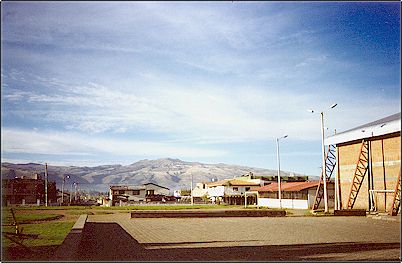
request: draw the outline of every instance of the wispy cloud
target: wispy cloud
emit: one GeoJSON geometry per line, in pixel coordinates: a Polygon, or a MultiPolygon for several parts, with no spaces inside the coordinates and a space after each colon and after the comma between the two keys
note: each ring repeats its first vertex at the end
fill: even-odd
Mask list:
{"type": "MultiPolygon", "coordinates": [[[[25,153],[31,152],[73,155],[78,154],[98,158],[97,152],[122,157],[121,153],[145,155],[155,151],[156,155],[209,156],[217,159],[237,153],[236,160],[255,161],[242,155],[243,147],[253,151],[246,144],[264,144],[284,134],[289,134],[289,141],[320,142],[320,128],[319,115],[310,114],[306,110],[313,107],[317,112],[325,110],[325,123],[330,134],[336,128],[338,132],[400,111],[400,57],[391,54],[399,54],[399,37],[391,25],[397,27],[401,18],[393,13],[383,17],[378,10],[388,11],[382,4],[375,4],[376,12],[366,9],[368,20],[350,14],[361,9],[355,4],[235,2],[186,2],[164,3],[155,2],[77,3],[60,2],[5,3],[2,11],[2,125],[7,131],[3,138],[7,151],[16,153],[22,147],[25,153]],[[327,107],[336,101],[339,106],[331,111],[327,107]],[[336,5],[342,5],[353,12],[344,12],[336,5]],[[355,29],[349,25],[357,22],[361,27],[355,29]],[[23,137],[36,139],[31,142],[23,137]],[[67,140],[71,136],[73,143],[67,140]]],[[[291,149],[300,155],[313,149],[291,149]]],[[[255,156],[266,154],[265,150],[255,156]]]]}
{"type": "Polygon", "coordinates": [[[92,156],[106,154],[120,156],[175,156],[183,158],[210,157],[222,156],[226,152],[216,149],[204,149],[201,147],[190,147],[160,142],[113,139],[102,137],[91,137],[77,133],[50,131],[24,130],[4,128],[2,132],[2,151],[9,153],[30,153],[56,155],[73,155],[92,156]]]}
{"type": "MultiPolygon", "coordinates": [[[[264,140],[274,138],[286,132],[296,139],[311,140],[316,138],[318,134],[318,121],[305,110],[312,107],[317,111],[324,110],[336,99],[342,112],[360,111],[352,98],[346,99],[335,94],[330,98],[324,98],[317,94],[300,94],[296,96],[290,89],[281,91],[254,87],[233,87],[230,93],[211,84],[197,86],[197,89],[188,89],[180,85],[171,85],[167,84],[148,90],[146,94],[138,95],[123,92],[117,88],[112,88],[93,83],[87,85],[77,86],[57,81],[60,89],[54,89],[52,93],[42,94],[40,90],[34,91],[15,90],[11,93],[7,93],[4,97],[5,101],[12,103],[28,104],[33,107],[28,110],[22,110],[17,107],[5,113],[29,117],[34,119],[39,118],[46,121],[58,123],[66,129],[90,133],[100,133],[107,132],[128,133],[140,130],[149,130],[163,134],[168,138],[178,136],[185,141],[191,140],[201,142],[231,142],[253,140],[264,140]],[[49,110],[35,109],[35,105],[40,105],[49,110]]],[[[346,116],[328,112],[331,117],[331,126],[340,130],[345,129],[362,117],[357,115],[346,116]]],[[[374,105],[383,105],[383,98],[370,98],[374,105]]],[[[400,101],[396,99],[386,106],[390,110],[398,105],[400,101]]],[[[369,115],[376,114],[377,110],[375,106],[368,109],[369,115]]],[[[370,99],[367,95],[362,93],[354,95],[363,99],[370,99]]],[[[49,80],[41,78],[45,86],[49,84],[49,80]]],[[[162,84],[162,80],[156,83],[162,84]]]]}

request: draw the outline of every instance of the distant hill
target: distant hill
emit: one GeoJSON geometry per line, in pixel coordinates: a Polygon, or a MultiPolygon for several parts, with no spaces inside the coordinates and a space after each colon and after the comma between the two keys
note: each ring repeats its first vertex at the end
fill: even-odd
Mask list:
{"type": "MultiPolygon", "coordinates": [[[[133,185],[141,184],[151,182],[167,187],[172,190],[181,189],[189,189],[191,184],[191,173],[193,176],[194,186],[196,182],[209,182],[213,180],[218,180],[227,179],[240,176],[251,171],[255,176],[273,176],[277,175],[277,171],[273,170],[243,166],[223,164],[207,164],[196,162],[188,162],[177,159],[164,158],[155,160],[142,160],[129,165],[106,165],[91,167],[61,166],[56,166],[48,165],[48,175],[50,181],[55,181],[60,190],[63,176],[68,174],[71,178],[66,181],[65,188],[66,190],[70,189],[73,182],[77,182],[80,188],[84,190],[92,190],[105,192],[108,191],[110,185],[128,184],[133,185]]],[[[12,178],[22,176],[30,177],[36,173],[43,176],[45,167],[41,164],[30,163],[24,164],[2,163],[1,168],[2,178],[12,178]]],[[[305,176],[305,175],[281,171],[281,176],[305,176]]],[[[308,178],[317,179],[319,177],[310,176],[308,178]]]]}

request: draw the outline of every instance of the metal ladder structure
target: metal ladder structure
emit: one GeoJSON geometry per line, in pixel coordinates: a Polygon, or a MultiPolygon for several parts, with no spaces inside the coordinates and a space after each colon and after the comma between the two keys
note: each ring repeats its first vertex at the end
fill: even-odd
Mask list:
{"type": "Polygon", "coordinates": [[[361,144],[359,155],[351,186],[347,207],[348,209],[352,209],[356,200],[363,181],[368,169],[369,160],[369,156],[368,141],[363,140],[361,144]]]}
{"type": "Polygon", "coordinates": [[[399,173],[396,186],[395,189],[394,197],[393,202],[391,213],[392,216],[396,216],[398,213],[400,206],[401,188],[401,174],[399,170],[399,173]]]}
{"type": "MultiPolygon", "coordinates": [[[[329,182],[335,167],[336,163],[336,147],[333,145],[329,145],[328,148],[326,155],[325,162],[326,166],[325,167],[325,177],[327,182],[329,182]]],[[[324,174],[324,170],[323,168],[321,175],[318,187],[317,188],[312,211],[313,210],[317,210],[324,195],[324,189],[323,182],[324,174]]]]}

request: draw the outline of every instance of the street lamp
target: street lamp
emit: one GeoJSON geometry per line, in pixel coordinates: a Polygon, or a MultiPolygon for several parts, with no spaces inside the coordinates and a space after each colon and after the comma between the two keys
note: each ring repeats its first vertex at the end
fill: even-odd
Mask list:
{"type": "Polygon", "coordinates": [[[77,199],[77,189],[78,183],[74,182],[75,189],[74,200],[76,203],[77,199]]]}
{"type": "MultiPolygon", "coordinates": [[[[324,189],[324,203],[325,211],[327,214],[328,210],[328,195],[327,190],[326,171],[326,164],[324,138],[324,111],[321,111],[320,115],[321,117],[321,129],[322,149],[322,170],[324,189]]],[[[330,109],[335,108],[337,105],[337,103],[335,103],[330,106],[330,109]]],[[[312,113],[314,113],[314,110],[310,109],[308,111],[312,113]]]]}
{"type": "Polygon", "coordinates": [[[193,192],[193,173],[191,173],[191,193],[190,191],[191,195],[191,205],[194,205],[193,192]]]}
{"type": "Polygon", "coordinates": [[[72,189],[74,185],[75,189],[74,202],[76,200],[76,196],[77,184],[76,182],[73,182],[72,186],[71,184],[70,199],[70,203],[71,205],[72,193],[72,189]]]}
{"type": "Polygon", "coordinates": [[[64,177],[63,175],[62,190],[62,199],[61,203],[63,206],[64,202],[64,190],[65,180],[70,178],[70,177],[69,175],[65,175],[64,177]]]}
{"type": "Polygon", "coordinates": [[[283,139],[288,137],[288,135],[286,135],[276,139],[277,151],[277,155],[278,171],[278,188],[279,204],[280,208],[282,208],[281,201],[281,188],[280,171],[280,164],[279,147],[279,140],[283,138],[283,139]]]}

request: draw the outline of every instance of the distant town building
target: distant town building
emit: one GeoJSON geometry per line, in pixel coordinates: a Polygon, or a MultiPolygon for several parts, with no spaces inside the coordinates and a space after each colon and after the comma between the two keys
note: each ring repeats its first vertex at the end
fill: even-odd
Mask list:
{"type": "Polygon", "coordinates": [[[227,179],[209,183],[206,184],[206,190],[208,198],[214,203],[220,203],[222,202],[228,204],[232,204],[239,205],[244,204],[244,192],[249,191],[261,186],[261,182],[256,182],[252,179],[248,180],[235,178],[233,179],[227,179]]]}
{"type": "Polygon", "coordinates": [[[202,202],[209,198],[208,197],[207,183],[203,182],[199,182],[201,183],[196,183],[196,187],[193,189],[193,193],[194,202],[202,202]]]}
{"type": "MultiPolygon", "coordinates": [[[[25,176],[8,179],[2,179],[2,199],[3,205],[25,205],[32,204],[41,205],[45,204],[45,180],[41,179],[39,175],[35,174],[33,177],[29,178],[25,176]]],[[[57,199],[56,184],[55,182],[48,182],[47,190],[48,194],[48,204],[52,204],[56,203],[57,199]]]]}
{"type": "Polygon", "coordinates": [[[134,186],[126,185],[110,186],[109,193],[109,198],[112,206],[121,205],[138,202],[153,201],[153,198],[168,196],[170,191],[169,188],[165,187],[152,183],[146,183],[146,184],[134,186]]]}
{"type": "MultiPolygon", "coordinates": [[[[208,200],[213,203],[221,203],[237,205],[243,205],[245,202],[245,193],[256,189],[259,187],[270,184],[277,181],[277,176],[256,176],[251,171],[238,177],[235,177],[231,179],[226,179],[217,181],[197,183],[195,188],[193,190],[193,197],[195,202],[198,202],[208,200]]],[[[302,177],[296,176],[291,177],[283,177],[283,181],[306,181],[308,177],[306,176],[302,177]]],[[[250,195],[247,199],[247,204],[257,204],[257,199],[256,195],[250,195]]]]}

